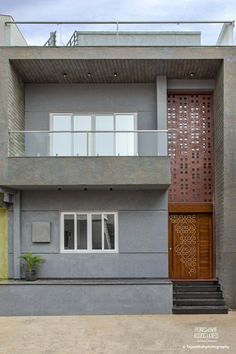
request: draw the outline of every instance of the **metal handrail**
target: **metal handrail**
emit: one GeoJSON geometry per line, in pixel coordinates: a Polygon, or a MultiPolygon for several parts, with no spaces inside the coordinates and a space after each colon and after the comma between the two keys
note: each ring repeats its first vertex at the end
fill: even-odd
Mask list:
{"type": "Polygon", "coordinates": [[[55,30],[54,32],[50,32],[50,36],[49,38],[44,45],[44,46],[48,46],[51,47],[56,46],[56,33],[57,33],[55,30]]]}
{"type": "Polygon", "coordinates": [[[121,24],[231,24],[235,24],[234,20],[231,21],[7,21],[6,20],[5,25],[20,24],[43,24],[41,25],[48,24],[54,24],[58,25],[69,24],[106,24],[116,24],[114,25],[121,24]]]}
{"type": "Polygon", "coordinates": [[[78,35],[79,33],[76,29],[72,35],[70,39],[66,45],[67,46],[78,46],[79,41],[78,40],[78,35]]]}
{"type": "Polygon", "coordinates": [[[8,132],[9,136],[11,133],[161,133],[168,132],[168,130],[75,130],[67,130],[61,131],[41,130],[39,131],[10,131],[8,132]]]}
{"type": "MultiPolygon", "coordinates": [[[[120,30],[119,26],[124,25],[175,25],[202,24],[202,25],[206,24],[210,25],[215,24],[222,24],[222,27],[220,35],[217,40],[217,45],[233,45],[233,30],[235,23],[233,20],[229,21],[211,21],[206,21],[6,21],[4,26],[13,25],[58,25],[56,26],[63,25],[115,25],[117,29],[113,32],[116,33],[117,39],[116,45],[119,45],[119,35],[126,32],[120,30]]],[[[67,44],[67,46],[73,47],[79,46],[79,33],[80,33],[77,29],[72,35],[70,39],[67,44]]],[[[47,46],[56,46],[56,40],[51,45],[51,35],[49,39],[45,44],[47,46]]],[[[133,28],[130,32],[131,33],[136,31],[133,28]]],[[[64,45],[61,39],[61,43],[64,47],[64,45]]]]}

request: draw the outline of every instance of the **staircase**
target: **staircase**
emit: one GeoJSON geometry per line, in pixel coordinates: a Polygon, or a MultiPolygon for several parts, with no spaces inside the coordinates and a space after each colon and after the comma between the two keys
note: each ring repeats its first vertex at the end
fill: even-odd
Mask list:
{"type": "Polygon", "coordinates": [[[211,281],[173,281],[173,314],[228,314],[228,309],[225,303],[220,285],[217,280],[211,281]]]}

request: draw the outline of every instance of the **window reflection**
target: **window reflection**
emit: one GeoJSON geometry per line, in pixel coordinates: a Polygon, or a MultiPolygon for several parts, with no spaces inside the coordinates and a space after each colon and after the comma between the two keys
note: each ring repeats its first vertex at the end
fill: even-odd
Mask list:
{"type": "Polygon", "coordinates": [[[69,250],[73,250],[74,248],[74,215],[72,214],[70,215],[65,215],[64,218],[64,249],[69,250]]]}
{"type": "Polygon", "coordinates": [[[85,131],[85,133],[74,133],[74,155],[77,156],[88,156],[90,148],[89,144],[90,134],[86,132],[91,130],[92,118],[91,116],[87,115],[77,115],[75,116],[74,117],[74,131],[85,131]]]}
{"type": "Polygon", "coordinates": [[[72,138],[71,133],[60,133],[60,131],[71,131],[71,116],[69,115],[53,115],[52,119],[53,131],[58,131],[58,133],[53,133],[52,138],[52,155],[55,156],[70,156],[71,154],[71,150],[72,138]]]}
{"type": "Polygon", "coordinates": [[[80,214],[78,215],[77,216],[77,249],[87,249],[87,215],[80,214]]]}
{"type": "Polygon", "coordinates": [[[134,115],[124,115],[118,114],[120,115],[116,115],[116,130],[119,131],[126,131],[123,133],[117,133],[116,136],[116,155],[125,156],[133,156],[135,151],[135,133],[127,132],[128,130],[133,131],[134,129],[134,115]]]}
{"type": "Polygon", "coordinates": [[[93,214],[92,217],[92,249],[102,249],[102,215],[97,214],[93,214]]]}
{"type": "Polygon", "coordinates": [[[54,131],[51,135],[51,155],[54,156],[132,156],[136,155],[136,133],[133,132],[135,128],[135,114],[107,114],[91,115],[87,114],[83,115],[63,114],[53,114],[52,119],[52,130],[54,131]]]}
{"type": "Polygon", "coordinates": [[[115,241],[114,237],[115,235],[114,222],[114,214],[104,214],[104,248],[107,249],[115,249],[115,241]]]}
{"type": "MultiPolygon", "coordinates": [[[[101,133],[103,132],[95,134],[95,155],[98,156],[113,156],[114,154],[114,134],[112,133],[101,133]]],[[[113,115],[98,115],[95,117],[96,127],[96,131],[113,131],[114,129],[114,122],[113,115]]]]}

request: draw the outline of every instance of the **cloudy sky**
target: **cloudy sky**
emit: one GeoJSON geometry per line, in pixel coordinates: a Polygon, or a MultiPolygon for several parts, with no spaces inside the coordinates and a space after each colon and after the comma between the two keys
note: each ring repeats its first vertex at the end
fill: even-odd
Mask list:
{"type": "MultiPolygon", "coordinates": [[[[168,20],[172,21],[195,20],[232,20],[236,19],[236,0],[181,0],[177,1],[157,0],[0,0],[0,14],[10,14],[16,21],[114,21],[140,21],[155,21],[168,20]]],[[[42,44],[47,38],[50,31],[57,30],[58,34],[58,40],[65,44],[75,29],[96,29],[91,27],[67,26],[27,26],[23,25],[21,29],[27,40],[31,44],[42,44]]],[[[165,30],[188,29],[201,30],[205,33],[203,36],[203,41],[208,41],[206,33],[208,33],[212,41],[219,30],[219,26],[213,26],[210,28],[196,26],[174,27],[145,27],[135,29],[165,30]]],[[[132,29],[129,27],[121,27],[127,30],[132,29]]],[[[100,26],[98,29],[105,29],[100,26]]],[[[112,30],[111,26],[108,30],[112,30]]]]}

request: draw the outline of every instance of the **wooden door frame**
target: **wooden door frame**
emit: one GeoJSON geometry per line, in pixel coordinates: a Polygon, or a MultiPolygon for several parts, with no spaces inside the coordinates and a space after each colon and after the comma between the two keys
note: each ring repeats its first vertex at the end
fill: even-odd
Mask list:
{"type": "MultiPolygon", "coordinates": [[[[168,273],[169,279],[171,279],[172,259],[170,250],[172,245],[171,240],[171,225],[169,217],[170,214],[180,214],[184,213],[188,214],[192,213],[199,214],[206,214],[208,213],[212,215],[212,274],[213,278],[211,279],[215,279],[216,273],[216,269],[215,265],[216,263],[215,240],[215,234],[214,211],[213,204],[211,203],[169,203],[168,208],[168,258],[169,264],[168,273]]],[[[186,281],[190,281],[211,280],[209,279],[173,279],[173,281],[179,280],[186,281]]]]}

